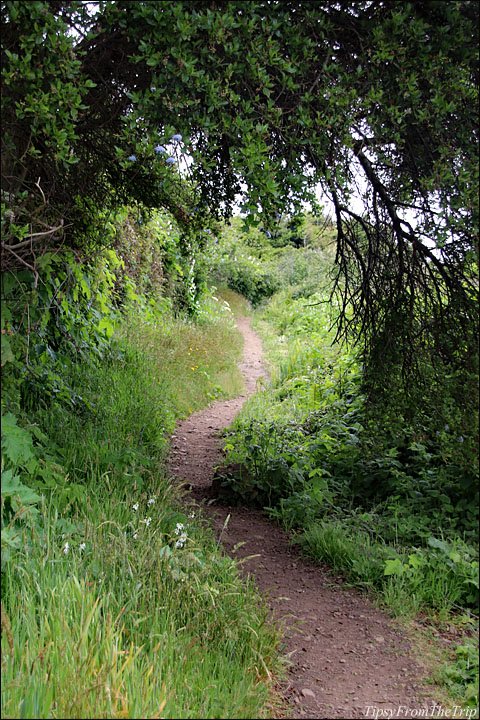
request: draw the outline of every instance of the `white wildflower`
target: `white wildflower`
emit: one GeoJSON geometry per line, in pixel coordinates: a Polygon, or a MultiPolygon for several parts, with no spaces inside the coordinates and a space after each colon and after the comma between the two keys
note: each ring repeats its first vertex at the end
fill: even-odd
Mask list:
{"type": "Polygon", "coordinates": [[[150,525],[152,519],[150,518],[152,517],[148,517],[146,518],[141,522],[144,522],[148,528],[149,524],[150,525]]]}
{"type": "Polygon", "coordinates": [[[63,547],[63,552],[64,554],[68,554],[70,546],[69,545],[68,540],[63,547]]]}
{"type": "Polygon", "coordinates": [[[79,547],[79,551],[82,552],[86,549],[86,543],[84,542],[82,543],[81,543],[79,547]]]}
{"type": "Polygon", "coordinates": [[[148,500],[147,505],[150,505],[155,504],[156,500],[156,496],[153,496],[148,500]]]}
{"type": "Polygon", "coordinates": [[[186,541],[187,537],[188,536],[184,533],[183,532],[175,543],[175,548],[182,548],[186,541]]]}
{"type": "Polygon", "coordinates": [[[174,530],[175,535],[179,535],[182,530],[184,529],[184,525],[181,523],[177,523],[176,525],[175,532],[174,530]]]}
{"type": "Polygon", "coordinates": [[[133,537],[134,540],[136,540],[138,536],[138,532],[134,532],[133,537]]]}
{"type": "Polygon", "coordinates": [[[139,504],[138,503],[134,503],[132,506],[133,511],[137,511],[139,506],[139,504]]]}

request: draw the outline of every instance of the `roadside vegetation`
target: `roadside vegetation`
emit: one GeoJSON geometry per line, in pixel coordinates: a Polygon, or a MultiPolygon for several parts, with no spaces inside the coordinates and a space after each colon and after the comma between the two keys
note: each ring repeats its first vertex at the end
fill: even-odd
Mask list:
{"type": "MultiPolygon", "coordinates": [[[[226,438],[227,462],[243,463],[246,472],[224,479],[224,491],[229,493],[232,501],[262,507],[292,533],[292,540],[303,552],[341,573],[351,585],[375,595],[393,614],[446,626],[451,622],[462,637],[448,665],[440,673],[442,679],[466,704],[478,704],[478,463],[477,450],[478,434],[475,411],[458,405],[456,377],[431,378],[434,387],[425,391],[421,410],[415,417],[402,394],[400,379],[392,378],[387,392],[380,396],[369,396],[358,347],[334,341],[338,307],[330,298],[333,228],[327,224],[316,234],[309,218],[301,230],[302,248],[295,247],[291,237],[284,237],[282,247],[272,247],[270,239],[255,233],[242,233],[240,222],[236,221],[236,243],[232,243],[230,227],[219,247],[213,252],[218,276],[235,286],[244,285],[251,298],[261,301],[253,320],[263,339],[269,363],[271,381],[246,403],[226,438]],[[276,290],[266,289],[264,276],[276,278],[276,290]],[[233,255],[235,274],[226,272],[233,255]],[[249,289],[256,276],[260,279],[256,289],[249,289]],[[245,262],[247,270],[239,280],[245,262]]],[[[473,382],[470,388],[473,400],[476,390],[473,382]]]]}
{"type": "MultiPolygon", "coordinates": [[[[29,370],[23,362],[28,336],[13,334],[15,309],[31,291],[29,311],[34,322],[38,304],[26,274],[21,284],[3,285],[4,309],[11,320],[4,323],[12,354],[2,361],[2,717],[258,717],[268,713],[271,675],[277,662],[277,631],[265,622],[267,611],[252,586],[240,580],[236,562],[222,555],[210,530],[181,503],[181,490],[172,486],[165,464],[169,440],[177,420],[217,398],[239,394],[243,383],[236,367],[242,345],[226,303],[198,290],[195,319],[174,308],[173,298],[153,293],[155,274],[145,259],[129,272],[120,259],[121,247],[100,257],[92,271],[70,280],[77,271],[73,262],[62,265],[52,256],[56,271],[42,287],[40,302],[50,307],[51,316],[31,341],[29,370]],[[69,340],[57,331],[69,327],[69,340]],[[129,297],[116,291],[119,281],[129,297]]],[[[175,228],[164,226],[165,218],[157,216],[140,238],[132,224],[130,241],[158,253],[175,244],[175,228]]],[[[117,223],[122,229],[131,216],[125,209],[117,223]]],[[[174,269],[167,280],[174,286],[174,269]]]]}

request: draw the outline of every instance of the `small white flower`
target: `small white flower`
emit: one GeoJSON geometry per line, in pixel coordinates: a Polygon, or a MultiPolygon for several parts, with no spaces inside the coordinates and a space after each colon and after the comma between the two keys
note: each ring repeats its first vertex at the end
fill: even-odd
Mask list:
{"type": "Polygon", "coordinates": [[[177,523],[176,525],[175,532],[174,530],[175,535],[179,535],[182,530],[184,529],[184,525],[181,523],[177,523]]]}
{"type": "Polygon", "coordinates": [[[68,554],[69,550],[69,546],[70,548],[68,541],[67,541],[64,546],[63,551],[64,554],[68,554]]]}
{"type": "Polygon", "coordinates": [[[188,517],[193,519],[194,517],[195,519],[195,512],[191,512],[193,513],[190,513],[188,517]]]}
{"type": "Polygon", "coordinates": [[[464,441],[464,440],[463,436],[459,436],[458,441],[459,443],[463,443],[464,441]]]}
{"type": "Polygon", "coordinates": [[[134,532],[133,537],[134,540],[136,540],[138,536],[138,532],[134,532]]]}
{"type": "Polygon", "coordinates": [[[153,496],[148,500],[147,505],[151,505],[155,504],[156,500],[156,496],[153,496]]]}
{"type": "Polygon", "coordinates": [[[144,522],[148,528],[149,524],[150,526],[151,521],[151,517],[149,517],[145,518],[142,522],[144,522]]]}
{"type": "Polygon", "coordinates": [[[79,547],[79,551],[82,552],[86,549],[86,543],[84,542],[82,543],[81,543],[79,547]]]}
{"type": "Polygon", "coordinates": [[[186,541],[187,537],[188,536],[184,533],[182,533],[182,534],[175,543],[175,548],[182,548],[186,541]]]}
{"type": "Polygon", "coordinates": [[[133,504],[132,507],[133,511],[137,511],[139,506],[139,504],[137,503],[133,504]]]}

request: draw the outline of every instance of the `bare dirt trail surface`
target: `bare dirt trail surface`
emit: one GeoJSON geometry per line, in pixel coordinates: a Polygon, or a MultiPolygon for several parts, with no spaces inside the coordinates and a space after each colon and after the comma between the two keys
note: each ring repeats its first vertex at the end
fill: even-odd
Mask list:
{"type": "MultiPolygon", "coordinates": [[[[288,682],[283,691],[286,701],[285,718],[344,718],[429,717],[429,710],[434,703],[423,683],[422,670],[411,656],[408,639],[392,625],[389,617],[355,592],[342,588],[342,579],[334,576],[327,570],[300,556],[289,543],[287,534],[259,512],[245,508],[221,506],[218,501],[213,504],[203,503],[203,513],[209,516],[218,533],[222,531],[222,542],[227,553],[238,558],[256,556],[241,564],[243,571],[254,576],[258,589],[267,596],[274,617],[282,621],[285,628],[285,653],[292,663],[288,671],[288,682]],[[225,530],[223,525],[228,514],[230,518],[225,530]],[[245,543],[235,550],[237,543],[245,543]]],[[[210,488],[215,466],[222,463],[220,430],[228,427],[248,396],[256,390],[258,380],[267,373],[262,363],[262,342],[251,328],[249,318],[238,318],[237,326],[244,336],[244,361],[239,365],[245,381],[246,393],[234,399],[216,403],[192,415],[178,426],[172,440],[170,472],[191,491],[187,501],[200,503],[211,500],[210,488]]]]}

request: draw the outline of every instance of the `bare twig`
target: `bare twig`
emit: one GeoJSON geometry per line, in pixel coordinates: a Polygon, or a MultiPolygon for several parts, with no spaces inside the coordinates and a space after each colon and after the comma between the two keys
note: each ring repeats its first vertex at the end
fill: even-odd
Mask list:
{"type": "Polygon", "coordinates": [[[42,196],[44,204],[46,205],[46,199],[43,191],[40,185],[40,178],[39,176],[35,184],[38,188],[42,196]]]}
{"type": "Polygon", "coordinates": [[[479,616],[475,615],[470,609],[467,609],[446,598],[444,598],[446,601],[456,608],[466,613],[471,616],[477,620],[479,619],[479,616]]]}
{"type": "Polygon", "coordinates": [[[18,250],[31,244],[33,238],[37,238],[36,243],[45,237],[54,233],[63,228],[63,221],[58,227],[52,228],[48,231],[32,233],[31,232],[28,239],[14,245],[9,244],[5,242],[1,243],[2,248],[11,251],[18,250]]]}

